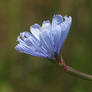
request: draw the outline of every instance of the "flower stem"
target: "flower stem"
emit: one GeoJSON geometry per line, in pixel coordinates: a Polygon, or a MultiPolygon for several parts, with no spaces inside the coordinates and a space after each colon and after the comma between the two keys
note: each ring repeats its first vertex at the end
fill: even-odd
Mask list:
{"type": "Polygon", "coordinates": [[[92,75],[87,74],[79,71],[75,69],[74,69],[66,64],[64,60],[61,58],[61,63],[60,63],[63,67],[65,71],[71,74],[81,78],[82,79],[91,80],[92,82],[92,75]]]}

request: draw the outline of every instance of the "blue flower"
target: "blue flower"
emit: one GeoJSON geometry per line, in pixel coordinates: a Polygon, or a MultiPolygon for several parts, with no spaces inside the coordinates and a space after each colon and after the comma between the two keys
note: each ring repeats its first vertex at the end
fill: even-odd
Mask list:
{"type": "Polygon", "coordinates": [[[60,15],[54,15],[52,19],[52,23],[51,24],[49,20],[43,22],[42,25],[43,26],[41,26],[37,24],[32,25],[30,28],[30,32],[24,32],[20,33],[20,36],[18,36],[17,41],[19,42],[17,46],[16,44],[16,50],[20,51],[19,52],[28,54],[39,57],[53,59],[55,60],[57,57],[55,56],[60,56],[61,52],[61,49],[64,42],[66,38],[69,31],[71,25],[72,19],[69,15],[69,17],[65,16],[63,17],[60,15]]]}

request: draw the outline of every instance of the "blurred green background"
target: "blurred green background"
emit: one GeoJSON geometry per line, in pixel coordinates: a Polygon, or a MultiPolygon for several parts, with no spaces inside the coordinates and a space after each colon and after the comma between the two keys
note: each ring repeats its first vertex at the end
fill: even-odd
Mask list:
{"type": "Polygon", "coordinates": [[[37,23],[41,24],[43,20],[51,19],[54,14],[60,14],[70,16],[72,16],[73,20],[70,32],[65,43],[64,43],[62,51],[63,57],[70,66],[74,67],[74,68],[86,73],[92,74],[92,0],[40,0],[0,0],[0,92],[92,92],[92,82],[90,81],[80,79],[75,77],[68,74],[63,71],[62,67],[60,67],[48,60],[35,57],[21,53],[17,52],[14,48],[17,43],[16,40],[19,33],[28,30],[29,32],[29,27],[35,23],[37,23]]]}

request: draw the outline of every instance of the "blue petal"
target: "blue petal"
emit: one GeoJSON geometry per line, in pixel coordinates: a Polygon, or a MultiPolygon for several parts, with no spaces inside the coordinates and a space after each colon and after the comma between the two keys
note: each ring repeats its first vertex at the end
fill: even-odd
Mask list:
{"type": "Polygon", "coordinates": [[[40,40],[39,37],[40,31],[41,33],[40,26],[41,25],[35,24],[34,25],[30,27],[30,30],[33,35],[39,40],[40,40]]]}
{"type": "Polygon", "coordinates": [[[17,40],[19,43],[16,47],[16,49],[20,51],[21,52],[28,53],[26,54],[36,53],[34,52],[39,53],[38,57],[40,54],[44,56],[44,58],[48,56],[46,52],[47,51],[43,51],[45,50],[41,48],[41,44],[40,44],[39,40],[36,39],[33,35],[28,32],[22,32],[24,33],[20,33],[20,37],[19,35],[17,40]]]}
{"type": "Polygon", "coordinates": [[[60,15],[54,15],[52,21],[52,32],[54,36],[54,42],[55,52],[57,52],[59,43],[60,43],[61,32],[61,28],[60,25],[63,21],[63,17],[60,15]]]}
{"type": "Polygon", "coordinates": [[[58,47],[58,54],[60,54],[60,49],[61,49],[64,42],[67,36],[72,22],[72,18],[70,16],[69,18],[65,16],[64,19],[66,20],[62,23],[61,23],[60,27],[61,25],[61,36],[60,41],[58,47]]]}
{"type": "Polygon", "coordinates": [[[49,30],[47,29],[51,27],[50,21],[48,20],[45,21],[43,21],[41,29],[43,30],[41,31],[45,31],[45,29],[49,30]]]}
{"type": "Polygon", "coordinates": [[[15,49],[22,53],[30,54],[31,55],[41,57],[43,57],[41,58],[47,57],[41,53],[37,52],[35,51],[37,50],[34,50],[28,47],[24,44],[18,44],[18,46],[17,44],[15,48],[17,48],[15,49]]]}
{"type": "Polygon", "coordinates": [[[43,31],[45,32],[42,32],[40,36],[41,42],[42,45],[45,50],[47,50],[48,58],[54,58],[54,48],[49,35],[48,31],[43,31]]]}
{"type": "Polygon", "coordinates": [[[20,38],[21,36],[24,41],[26,38],[31,36],[31,33],[27,32],[24,32],[20,33],[20,38]]]}
{"type": "Polygon", "coordinates": [[[55,26],[61,24],[63,21],[63,17],[60,15],[54,15],[52,21],[52,26],[55,26]]]}
{"type": "Polygon", "coordinates": [[[57,52],[59,43],[60,43],[61,33],[61,27],[60,26],[56,26],[52,28],[52,31],[54,39],[54,44],[55,52],[57,52]]]}
{"type": "Polygon", "coordinates": [[[54,46],[54,39],[51,29],[52,31],[52,27],[49,20],[45,21],[44,21],[41,28],[42,32],[41,30],[40,39],[42,44],[44,48],[45,50],[46,48],[49,58],[53,58],[54,56],[55,49],[54,46]]]}

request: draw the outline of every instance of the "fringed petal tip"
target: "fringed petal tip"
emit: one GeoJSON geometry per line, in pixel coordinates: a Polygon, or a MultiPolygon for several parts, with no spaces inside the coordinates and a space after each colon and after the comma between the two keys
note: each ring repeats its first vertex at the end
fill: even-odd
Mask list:
{"type": "Polygon", "coordinates": [[[52,19],[52,24],[54,25],[58,25],[63,22],[63,17],[62,16],[58,14],[59,15],[54,15],[52,19]]]}
{"type": "Polygon", "coordinates": [[[69,17],[65,16],[64,17],[64,21],[70,22],[71,24],[72,20],[72,17],[70,15],[69,17]]]}

